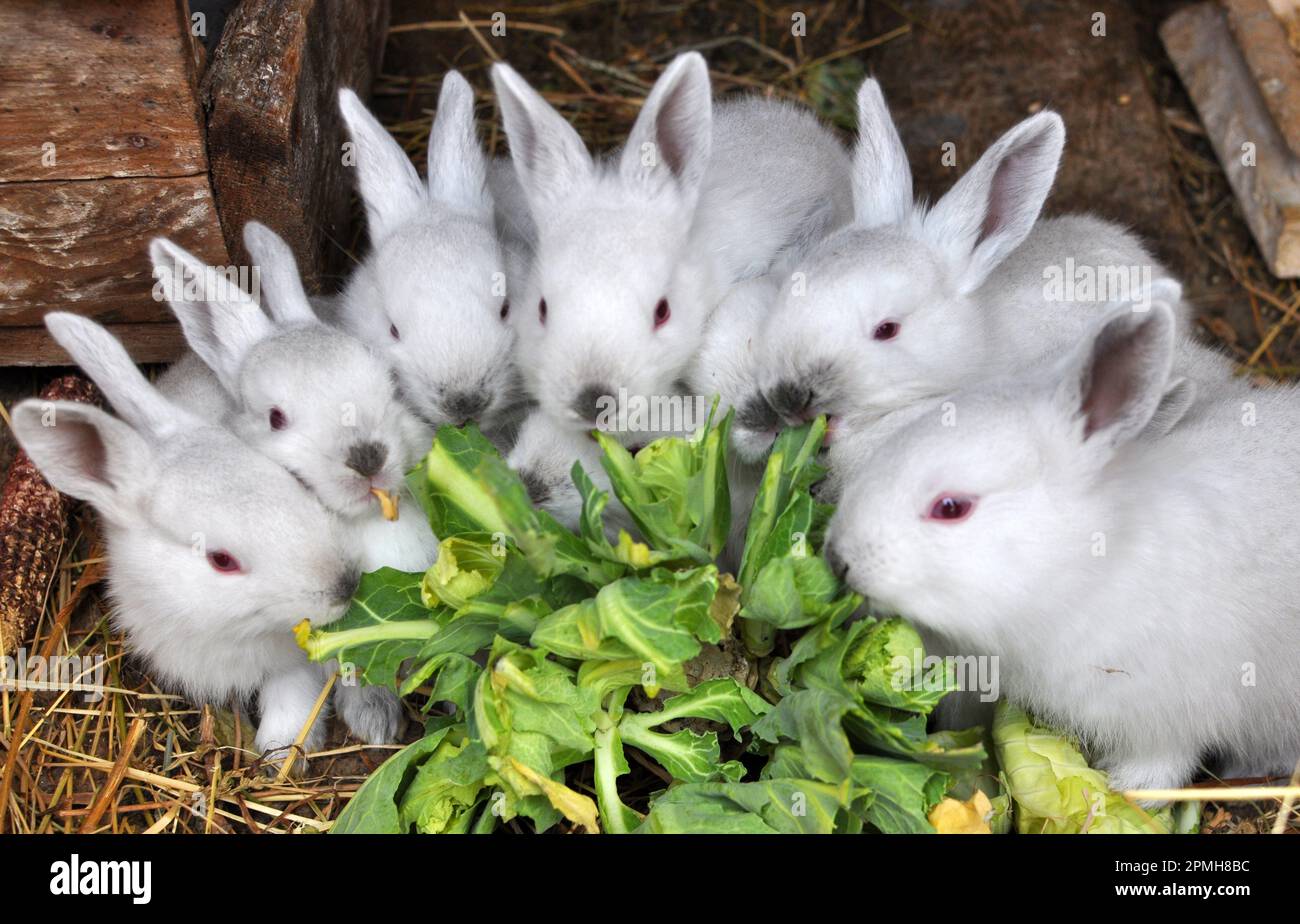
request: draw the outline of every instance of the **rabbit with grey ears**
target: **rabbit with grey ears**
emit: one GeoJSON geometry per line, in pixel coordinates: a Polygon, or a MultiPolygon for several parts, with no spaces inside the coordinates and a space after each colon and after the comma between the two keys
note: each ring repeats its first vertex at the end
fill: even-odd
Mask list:
{"type": "Polygon", "coordinates": [[[772,406],[792,424],[823,413],[833,417],[876,416],[1028,364],[1072,346],[1111,305],[1130,297],[1140,283],[1168,276],[1136,238],[1118,226],[1084,214],[1037,220],[1054,179],[1066,136],[1061,118],[1050,110],[1037,113],[1006,132],[931,208],[913,202],[911,174],[905,151],[876,80],[867,79],[858,93],[859,132],[853,171],[854,222],[827,237],[786,285],[761,334],[763,390],[772,406]],[[1132,287],[1092,302],[1082,288],[1053,291],[1047,280],[1068,266],[1115,269],[1132,287]]]}
{"type": "MultiPolygon", "coordinates": [[[[310,663],[294,641],[292,628],[305,617],[328,624],[345,613],[361,574],[355,549],[344,525],[290,474],[231,434],[171,402],[146,381],[119,343],[100,325],[72,314],[47,314],[48,331],[99,386],[121,418],[83,404],[26,400],[13,409],[13,427],[18,440],[47,479],[60,491],[91,503],[104,525],[113,618],[156,679],[198,702],[257,699],[261,716],[255,745],[270,752],[291,745],[307,722],[327,676],[324,666],[310,663]]],[[[342,714],[352,729],[369,740],[386,740],[388,713],[374,711],[363,697],[342,714]]],[[[324,722],[316,722],[305,741],[307,751],[318,750],[324,740],[324,722]]]]}
{"type": "Polygon", "coordinates": [[[1173,425],[1153,436],[1149,428],[1170,390],[1177,320],[1167,305],[1156,303],[1147,313],[1120,310],[1049,372],[991,381],[954,397],[960,410],[954,427],[927,416],[907,426],[873,454],[849,484],[828,531],[828,558],[836,571],[880,608],[900,612],[943,641],[945,650],[999,656],[1002,695],[1083,739],[1116,789],[1175,787],[1189,782],[1203,761],[1218,757],[1225,776],[1290,773],[1300,755],[1300,587],[1293,578],[1300,542],[1292,514],[1300,500],[1300,392],[1294,387],[1254,388],[1228,379],[1201,394],[1173,425]]]}
{"type": "Polygon", "coordinates": [[[546,414],[577,431],[591,428],[603,397],[678,395],[710,315],[732,282],[767,272],[776,258],[848,219],[849,159],[841,144],[808,110],[771,100],[745,99],[713,105],[707,66],[698,52],[677,56],[655,83],[622,150],[597,161],[572,126],[509,66],[498,62],[492,72],[513,161],[536,228],[536,253],[511,314],[518,332],[517,359],[527,387],[546,414]]]}
{"type": "Polygon", "coordinates": [[[430,427],[476,420],[486,431],[513,416],[520,402],[517,375],[511,362],[514,333],[509,317],[508,276],[514,264],[500,246],[497,227],[500,220],[510,228],[525,225],[511,240],[529,238],[527,213],[518,204],[497,214],[489,176],[502,176],[503,170],[492,170],[475,134],[473,90],[459,73],[450,70],[444,78],[429,138],[427,182],[421,180],[405,152],[350,89],[340,90],[339,105],[355,148],[355,167],[372,248],[337,299],[334,322],[384,354],[395,367],[405,399],[430,427]]]}
{"type": "Polygon", "coordinates": [[[301,479],[328,506],[362,532],[364,570],[387,566],[410,570],[425,569],[436,553],[437,540],[405,487],[404,474],[430,446],[432,434],[396,395],[391,367],[370,346],[320,321],[309,306],[290,247],[266,227],[252,221],[244,227],[245,244],[260,272],[262,306],[233,284],[207,286],[216,277],[200,260],[165,239],[156,239],[149,248],[161,286],[193,352],[207,368],[187,357],[165,376],[160,385],[166,395],[215,422],[219,422],[301,479]],[[408,514],[381,508],[381,495],[396,499],[406,494],[408,514]],[[223,401],[210,397],[224,390],[223,401]]]}

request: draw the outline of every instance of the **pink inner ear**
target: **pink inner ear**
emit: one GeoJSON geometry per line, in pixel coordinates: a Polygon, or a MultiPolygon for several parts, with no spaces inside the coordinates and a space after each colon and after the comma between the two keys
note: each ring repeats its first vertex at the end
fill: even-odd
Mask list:
{"type": "Polygon", "coordinates": [[[655,139],[662,159],[674,176],[680,179],[685,172],[690,151],[689,146],[693,112],[689,103],[690,95],[685,85],[680,83],[663,99],[655,120],[655,139]]]}
{"type": "Polygon", "coordinates": [[[1019,205],[1020,200],[1026,196],[1025,181],[1027,172],[1034,169],[1034,159],[1046,141],[1041,135],[1027,141],[1009,154],[1000,162],[991,181],[986,213],[976,242],[977,246],[1004,228],[1019,205]]]}
{"type": "Polygon", "coordinates": [[[73,439],[68,446],[75,468],[86,476],[109,486],[114,486],[108,474],[107,453],[101,435],[96,427],[82,421],[65,421],[56,423],[58,427],[72,432],[73,439]]]}
{"type": "Polygon", "coordinates": [[[1136,394],[1136,370],[1140,368],[1141,360],[1138,338],[1129,337],[1111,345],[1099,341],[1096,347],[1099,351],[1095,356],[1090,369],[1081,409],[1085,417],[1084,439],[1112,424],[1136,394]]]}

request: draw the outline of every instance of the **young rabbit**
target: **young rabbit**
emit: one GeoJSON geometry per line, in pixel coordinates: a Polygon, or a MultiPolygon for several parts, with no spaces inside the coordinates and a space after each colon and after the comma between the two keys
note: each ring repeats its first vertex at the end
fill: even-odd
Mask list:
{"type": "Polygon", "coordinates": [[[496,214],[489,177],[503,177],[504,171],[491,169],[476,137],[472,89],[460,74],[450,70],[444,79],[428,144],[428,180],[423,183],[404,151],[351,90],[340,90],[339,104],[355,148],[357,178],[366,213],[371,251],[351,277],[337,301],[335,323],[386,355],[396,369],[405,399],[430,427],[476,420],[487,431],[510,418],[519,403],[517,375],[510,360],[515,332],[509,320],[508,276],[523,259],[506,255],[498,240],[498,222],[514,244],[532,234],[516,191],[496,214]]]}
{"type": "MultiPolygon", "coordinates": [[[[93,504],[104,525],[113,618],[158,681],[183,691],[193,702],[257,699],[261,717],[254,745],[263,752],[290,746],[308,719],[327,676],[324,666],[310,663],[294,641],[292,627],[304,618],[326,624],[345,613],[361,573],[348,531],[291,474],[232,435],[173,404],[149,384],[109,332],[85,318],[54,312],[45,317],[51,334],[101,388],[121,418],[79,403],[26,400],[13,409],[13,432],[40,470],[57,489],[93,504]]],[[[347,724],[366,741],[391,741],[396,716],[364,695],[339,708],[347,724]]],[[[316,722],[304,744],[310,752],[324,742],[324,722],[316,722]]]]}
{"type": "Polygon", "coordinates": [[[1170,391],[1177,319],[1168,306],[1158,302],[1147,313],[1121,310],[1047,373],[995,380],[953,397],[958,409],[954,427],[928,415],[908,425],[870,456],[849,483],[827,533],[832,568],[879,607],[900,612],[943,641],[947,651],[999,656],[1002,694],[1084,740],[1116,789],[1173,787],[1188,783],[1203,760],[1218,756],[1227,775],[1289,773],[1300,756],[1300,585],[1293,579],[1300,543],[1291,512],[1300,500],[1300,391],[1293,387],[1254,390],[1241,381],[1218,381],[1159,434],[1148,430],[1170,391]]]}
{"type": "Polygon", "coordinates": [[[878,416],[1008,370],[1021,368],[1073,345],[1113,303],[1130,298],[1138,285],[1167,275],[1135,237],[1117,226],[1085,214],[1037,220],[1054,178],[1066,135],[1060,117],[1046,110],[1024,120],[998,139],[933,207],[915,204],[906,154],[877,83],[868,78],[858,93],[859,134],[853,171],[855,219],[851,225],[827,237],[810,255],[803,273],[787,281],[761,335],[762,386],[770,403],[787,421],[798,422],[823,413],[835,417],[878,416]],[[1053,291],[1050,281],[1073,267],[1112,269],[1134,285],[1103,300],[1079,287],[1053,291]]]}
{"type": "Polygon", "coordinates": [[[712,104],[707,66],[698,52],[677,57],[655,83],[621,151],[595,161],[573,127],[509,66],[498,62],[492,72],[513,161],[536,227],[536,256],[512,315],[518,332],[517,357],[526,384],[545,412],[576,431],[591,428],[603,396],[658,396],[678,394],[711,313],[733,282],[768,272],[774,261],[848,219],[849,160],[841,144],[808,110],[771,100],[749,99],[712,104]]]}
{"type": "Polygon", "coordinates": [[[601,463],[602,452],[594,438],[587,432],[578,431],[559,425],[548,415],[534,409],[523,421],[513,446],[506,458],[507,464],[516,471],[526,486],[533,503],[552,514],[560,523],[572,530],[578,530],[581,521],[582,499],[570,476],[574,462],[579,461],[596,486],[611,496],[603,518],[613,539],[619,529],[635,530],[631,519],[613,494],[609,479],[601,463]]]}
{"type": "Polygon", "coordinates": [[[761,480],[769,452],[783,423],[760,392],[755,340],[763,322],[780,289],[779,276],[771,275],[750,278],[733,286],[708,321],[701,346],[685,379],[690,393],[710,399],[719,396],[719,416],[734,408],[728,462],[732,521],[726,556],[727,565],[738,565],[750,509],[761,480]]]}
{"type": "Polygon", "coordinates": [[[365,571],[385,566],[422,571],[436,556],[437,540],[404,485],[404,474],[430,446],[433,435],[396,396],[391,368],[368,345],[316,319],[303,290],[294,258],[286,243],[263,225],[250,221],[244,229],[245,244],[261,275],[262,307],[235,285],[212,286],[213,275],[201,261],[165,239],[156,239],[149,248],[161,285],[193,351],[206,367],[187,357],[164,376],[160,386],[170,398],[212,421],[228,426],[241,438],[298,476],[330,509],[345,517],[361,535],[365,571]],[[405,503],[386,510],[380,504],[405,497],[405,503]]]}

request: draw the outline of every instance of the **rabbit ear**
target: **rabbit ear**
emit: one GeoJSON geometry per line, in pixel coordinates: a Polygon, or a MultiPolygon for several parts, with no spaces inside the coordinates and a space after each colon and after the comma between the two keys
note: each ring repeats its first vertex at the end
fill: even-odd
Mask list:
{"type": "Polygon", "coordinates": [[[1149,311],[1141,312],[1125,309],[1111,317],[1068,364],[1064,378],[1055,391],[1056,406],[1070,421],[1082,421],[1082,440],[1103,465],[1115,449],[1147,428],[1165,396],[1172,365],[1175,323],[1172,310],[1164,303],[1154,303],[1149,311]]]}
{"type": "Polygon", "coordinates": [[[1197,388],[1194,381],[1185,377],[1179,377],[1169,383],[1151,420],[1142,432],[1143,438],[1158,438],[1172,431],[1191,408],[1197,396],[1197,388]]]}
{"type": "Polygon", "coordinates": [[[462,75],[452,69],[444,78],[428,142],[428,188],[433,199],[479,215],[491,216],[493,206],[487,183],[487,162],[477,136],[474,112],[474,97],[472,88],[462,75]]]}
{"type": "Polygon", "coordinates": [[[303,286],[294,254],[286,242],[268,227],[255,221],[245,223],[243,234],[245,246],[252,261],[259,269],[258,284],[263,295],[261,306],[277,323],[286,324],[313,322],[317,319],[303,286]]]}
{"type": "Polygon", "coordinates": [[[238,391],[238,373],[244,359],[252,346],[276,333],[275,326],[253,299],[221,271],[212,271],[201,261],[165,238],[155,238],[150,245],[150,255],[154,265],[154,272],[191,348],[213,371],[226,389],[233,394],[238,391]]]}
{"type": "Polygon", "coordinates": [[[508,65],[498,61],[492,68],[492,78],[517,175],[531,204],[543,204],[560,199],[575,182],[591,173],[594,166],[590,155],[574,128],[508,65]]]}
{"type": "Polygon", "coordinates": [[[138,518],[133,498],[137,486],[147,485],[152,481],[153,453],[147,441],[127,424],[92,406],[74,402],[27,399],[12,410],[12,426],[18,441],[50,484],[63,493],[90,502],[113,524],[126,526],[138,518]]]}
{"type": "Polygon", "coordinates": [[[339,90],[340,109],[355,148],[354,155],[361,197],[364,203],[372,246],[417,212],[426,201],[425,188],[408,156],[388,132],[375,118],[352,90],[345,88],[339,90]]]}
{"type": "Polygon", "coordinates": [[[913,206],[912,176],[905,149],[888,109],[880,85],[869,77],[863,83],[857,96],[858,118],[858,141],[855,149],[852,179],[855,216],[855,222],[862,227],[869,228],[901,222],[909,215],[913,206]]]}
{"type": "Polygon", "coordinates": [[[637,118],[620,159],[620,173],[629,182],[640,183],[656,189],[669,179],[676,181],[688,202],[694,203],[708,164],[712,137],[712,110],[710,82],[706,62],[698,52],[691,52],[676,57],[655,83],[637,118]]]}
{"type": "Polygon", "coordinates": [[[1062,120],[1054,112],[1043,111],[1025,120],[1000,137],[925,217],[925,235],[952,259],[962,293],[974,291],[1006,256],[1022,242],[1032,228],[1051,189],[1066,136],[1062,120]]]}
{"type": "Polygon", "coordinates": [[[149,383],[118,340],[102,326],[86,318],[66,312],[50,312],[44,318],[45,325],[53,338],[97,384],[120,416],[138,430],[159,438],[165,437],[179,430],[189,420],[184,411],[169,401],[149,383]]]}

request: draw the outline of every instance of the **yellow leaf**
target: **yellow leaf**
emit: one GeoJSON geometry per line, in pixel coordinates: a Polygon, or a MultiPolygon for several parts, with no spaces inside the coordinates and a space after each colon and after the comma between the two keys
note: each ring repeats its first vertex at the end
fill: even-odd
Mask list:
{"type": "Polygon", "coordinates": [[[740,608],[741,587],[730,574],[724,573],[719,575],[718,588],[710,605],[709,613],[711,617],[719,626],[725,636],[730,634],[733,620],[740,608]]]}
{"type": "Polygon", "coordinates": [[[378,488],[371,488],[370,492],[378,500],[384,520],[395,521],[399,518],[399,500],[400,496],[378,488]]]}
{"type": "Polygon", "coordinates": [[[293,627],[293,632],[296,643],[300,648],[306,650],[311,633],[311,625],[309,619],[305,618],[293,627]]]}
{"type": "Polygon", "coordinates": [[[561,783],[554,781],[513,757],[509,757],[512,767],[529,782],[538,788],[547,798],[555,809],[561,812],[566,818],[585,829],[587,833],[600,834],[597,808],[593,800],[573,790],[561,783]]]}
{"type": "Polygon", "coordinates": [[[932,810],[928,817],[931,824],[939,834],[992,834],[989,821],[993,813],[993,806],[984,791],[977,790],[971,800],[963,802],[953,798],[945,798],[932,810]]]}

